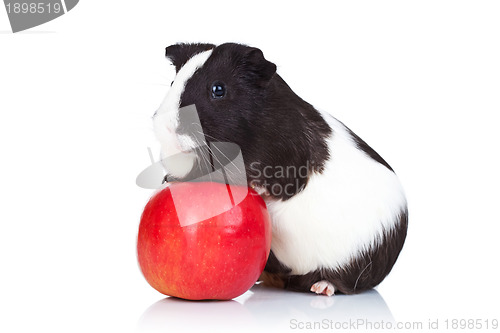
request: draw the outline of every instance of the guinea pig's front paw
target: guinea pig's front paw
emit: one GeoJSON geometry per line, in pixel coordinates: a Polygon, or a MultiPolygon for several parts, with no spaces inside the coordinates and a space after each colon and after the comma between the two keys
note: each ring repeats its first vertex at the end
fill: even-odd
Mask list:
{"type": "Polygon", "coordinates": [[[174,183],[179,181],[179,179],[174,177],[170,175],[165,175],[163,179],[162,180],[162,185],[174,183]]]}
{"type": "Polygon", "coordinates": [[[329,282],[325,280],[323,280],[313,284],[310,289],[310,291],[314,292],[317,294],[321,294],[329,296],[333,295],[335,291],[335,287],[329,282]]]}

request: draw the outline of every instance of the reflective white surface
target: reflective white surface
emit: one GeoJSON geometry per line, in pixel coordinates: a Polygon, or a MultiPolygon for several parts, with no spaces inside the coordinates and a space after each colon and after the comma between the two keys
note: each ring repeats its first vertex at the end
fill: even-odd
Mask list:
{"type": "Polygon", "coordinates": [[[166,332],[175,329],[182,329],[186,331],[198,331],[211,328],[222,332],[234,332],[236,326],[239,330],[252,331],[273,331],[278,332],[290,330],[310,322],[346,322],[359,320],[369,320],[375,322],[393,322],[394,319],[389,308],[380,294],[375,290],[352,296],[338,295],[331,297],[309,293],[297,293],[268,287],[258,284],[245,294],[231,301],[190,301],[169,297],[160,300],[151,305],[142,315],[137,325],[137,332],[166,332]]]}

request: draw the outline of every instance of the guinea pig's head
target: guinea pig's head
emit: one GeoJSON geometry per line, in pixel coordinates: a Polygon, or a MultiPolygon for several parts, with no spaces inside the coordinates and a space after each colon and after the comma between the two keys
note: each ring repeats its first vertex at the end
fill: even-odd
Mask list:
{"type": "Polygon", "coordinates": [[[177,155],[175,166],[171,166],[167,172],[180,179],[189,173],[199,157],[194,149],[202,144],[202,140],[209,142],[232,142],[243,149],[252,140],[258,130],[255,125],[260,117],[269,83],[276,71],[276,66],[265,59],[261,50],[240,44],[228,43],[217,46],[210,44],[176,44],[166,48],[166,56],[176,68],[176,76],[163,102],[153,117],[155,133],[160,142],[162,158],[177,155]],[[197,112],[196,122],[186,109],[193,110],[193,105],[197,112]]]}

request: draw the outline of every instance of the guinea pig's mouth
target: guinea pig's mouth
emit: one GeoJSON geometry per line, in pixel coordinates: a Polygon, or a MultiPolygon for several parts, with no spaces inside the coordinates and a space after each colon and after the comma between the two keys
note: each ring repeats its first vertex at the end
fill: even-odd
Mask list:
{"type": "Polygon", "coordinates": [[[195,149],[189,149],[187,150],[181,150],[180,153],[187,155],[193,155],[197,153],[193,150],[195,149]]]}

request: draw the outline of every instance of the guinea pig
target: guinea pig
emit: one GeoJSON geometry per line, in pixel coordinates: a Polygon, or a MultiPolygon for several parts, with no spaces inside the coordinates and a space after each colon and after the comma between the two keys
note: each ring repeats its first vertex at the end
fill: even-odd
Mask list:
{"type": "Polygon", "coordinates": [[[200,158],[196,143],[190,134],[182,131],[181,108],[195,104],[206,141],[232,142],[240,147],[248,183],[265,199],[272,222],[272,242],[270,255],[261,278],[265,283],[296,291],[309,291],[330,296],[335,293],[354,294],[375,287],[389,274],[402,248],[407,234],[408,218],[407,202],[400,181],[388,163],[365,142],[342,123],[329,114],[318,110],[295,94],[276,71],[276,65],[266,59],[260,49],[234,43],[217,45],[210,44],[177,44],[166,47],[166,56],[175,67],[176,76],[163,102],[153,116],[154,131],[161,144],[161,158],[177,154],[184,163],[165,172],[173,179],[182,180],[188,178],[200,158]]]}

